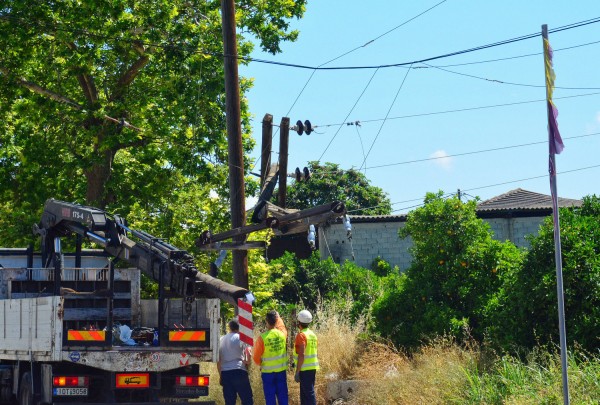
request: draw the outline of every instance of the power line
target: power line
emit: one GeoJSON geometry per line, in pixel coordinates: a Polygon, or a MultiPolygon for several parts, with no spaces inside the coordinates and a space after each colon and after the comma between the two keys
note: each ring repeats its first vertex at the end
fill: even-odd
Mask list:
{"type": "MultiPolygon", "coordinates": [[[[455,154],[437,157],[432,157],[412,160],[366,167],[365,170],[370,169],[384,168],[387,167],[432,161],[441,159],[464,156],[497,151],[524,147],[547,143],[547,140],[521,144],[505,146],[481,150],[464,152],[455,154]]],[[[600,132],[595,132],[576,136],[564,137],[564,140],[577,139],[600,135],[600,132]]],[[[339,169],[337,170],[331,170],[327,171],[325,170],[314,172],[312,176],[327,175],[345,171],[343,169],[339,169]]]]}
{"type": "MultiPolygon", "coordinates": [[[[496,62],[516,59],[534,56],[538,56],[544,54],[541,52],[532,53],[519,55],[509,57],[499,58],[479,61],[460,63],[454,64],[440,65],[436,65],[432,67],[437,68],[442,68],[463,66],[496,62]]],[[[577,48],[596,44],[600,43],[600,41],[594,41],[590,42],[561,48],[553,49],[553,52],[558,52],[577,48]]],[[[416,66],[411,69],[429,69],[429,66],[416,66]]]]}
{"type": "MultiPolygon", "coordinates": [[[[290,63],[280,62],[249,57],[239,56],[236,58],[248,62],[252,62],[313,70],[350,70],[375,69],[410,66],[412,64],[417,64],[464,54],[495,47],[531,39],[541,35],[540,33],[533,33],[513,38],[462,50],[418,60],[391,64],[360,66],[349,66],[323,67],[324,63],[319,66],[312,66],[290,63]]],[[[61,28],[56,24],[38,24],[38,26],[45,27],[50,27],[57,30],[67,32],[74,33],[98,39],[109,40],[113,40],[117,42],[136,43],[147,46],[183,50],[194,53],[219,57],[236,57],[236,56],[222,54],[210,51],[200,50],[194,47],[172,44],[174,43],[162,44],[135,40],[96,34],[83,30],[78,30],[61,28]]],[[[590,19],[569,24],[548,30],[549,33],[555,33],[577,28],[600,22],[600,16],[590,19]]],[[[31,20],[8,15],[1,15],[2,19],[13,20],[32,26],[31,20]]],[[[362,47],[360,46],[333,59],[334,60],[362,47]]],[[[383,33],[380,37],[387,34],[383,33]]]]}
{"type": "Polygon", "coordinates": [[[362,169],[366,162],[366,160],[370,154],[374,145],[378,138],[388,117],[403,86],[410,71],[410,69],[408,69],[404,77],[388,110],[386,114],[386,116],[382,122],[378,131],[359,169],[359,171],[362,169]]]}
{"type": "MultiPolygon", "coordinates": [[[[544,175],[534,176],[517,180],[512,180],[494,184],[487,185],[461,190],[465,192],[468,191],[478,190],[486,188],[490,188],[503,185],[522,182],[527,181],[534,180],[542,178],[545,178],[549,175],[545,174],[544,175]]],[[[600,168],[600,165],[593,165],[585,167],[558,172],[559,175],[576,172],[597,168],[600,168]]],[[[425,204],[419,204],[411,206],[399,208],[391,211],[394,212],[419,207],[425,204]]],[[[353,210],[352,212],[369,209],[373,207],[358,209],[353,210]]],[[[404,201],[400,203],[422,200],[422,199],[416,199],[404,201]]],[[[452,195],[455,193],[445,194],[442,198],[445,198],[450,195],[452,195]]],[[[399,203],[391,203],[394,205],[399,203]]]]}
{"type": "MultiPolygon", "coordinates": [[[[346,121],[350,115],[364,94],[368,88],[372,81],[378,71],[378,69],[373,72],[373,74],[367,83],[363,90],[354,104],[348,113],[345,119],[346,121]]],[[[340,131],[343,125],[342,123],[338,128],[338,129],[328,144],[318,160],[319,161],[321,160],[328,149],[340,131]]]]}
{"type": "MultiPolygon", "coordinates": [[[[547,99],[538,99],[534,100],[531,100],[483,106],[470,107],[459,109],[430,112],[406,115],[386,118],[388,120],[403,119],[435,115],[469,111],[494,108],[541,102],[545,102],[547,99]]],[[[341,125],[354,125],[358,123],[362,124],[376,122],[384,120],[384,118],[378,118],[380,119],[360,120],[350,121],[342,123],[315,125],[312,128],[322,128],[341,125]]],[[[556,97],[552,98],[555,100],[560,99],[565,99],[583,97],[595,95],[599,95],[600,92],[595,92],[591,93],[587,93],[575,95],[556,97]]]]}
{"type": "MultiPolygon", "coordinates": [[[[541,144],[545,144],[549,141],[545,140],[543,141],[539,141],[521,144],[500,147],[468,152],[458,153],[450,155],[412,160],[394,163],[378,165],[365,168],[366,169],[374,169],[387,167],[401,165],[416,163],[435,160],[444,159],[454,157],[464,156],[477,154],[497,151],[517,148],[536,145],[541,144]]],[[[563,138],[565,139],[575,139],[587,137],[600,135],[600,131],[595,133],[587,134],[576,136],[568,137],[563,138]]]]}
{"type": "MultiPolygon", "coordinates": [[[[531,180],[548,177],[547,173],[544,175],[536,176],[522,179],[503,182],[490,185],[482,186],[463,190],[466,191],[471,191],[476,190],[493,187],[518,182],[531,180]]],[[[594,166],[589,166],[581,168],[574,169],[558,172],[558,174],[563,174],[581,171],[600,167],[600,165],[592,165],[594,166]]]]}
{"type": "MultiPolygon", "coordinates": [[[[354,70],[379,69],[397,67],[403,67],[446,58],[500,46],[518,42],[534,38],[540,36],[540,33],[534,33],[475,47],[427,58],[405,62],[389,64],[357,66],[342,66],[332,67],[312,66],[288,63],[274,61],[247,57],[241,58],[247,61],[304,69],[319,70],[354,70]]],[[[600,22],[600,16],[596,18],[575,23],[549,30],[549,33],[554,33],[562,31],[581,27],[587,25],[600,22]]]]}
{"type": "MultiPolygon", "coordinates": [[[[431,65],[426,63],[422,63],[428,67],[436,69],[449,73],[467,77],[490,82],[509,85],[525,87],[545,88],[545,85],[537,85],[518,83],[504,81],[496,79],[491,79],[474,75],[454,71],[437,66],[431,65]]],[[[555,86],[554,89],[571,90],[600,90],[600,87],[563,87],[555,86]]]]}
{"type": "Polygon", "coordinates": [[[448,0],[442,0],[442,1],[429,8],[413,17],[405,21],[391,29],[368,41],[362,45],[356,47],[318,66],[324,66],[349,54],[367,46],[371,44],[377,40],[385,36],[410,22],[423,15],[442,4],[448,0]]]}
{"type": "MultiPolygon", "coordinates": [[[[392,29],[387,31],[373,39],[340,55],[321,64],[316,68],[320,68],[355,51],[359,49],[367,46],[388,34],[403,26],[435,8],[443,3],[448,0],[442,0],[442,1],[413,17],[403,22],[392,29]]],[[[292,104],[287,113],[286,116],[288,116],[295,105],[312,79],[317,70],[315,68],[312,72],[292,104]]],[[[323,153],[322,157],[329,147],[333,139],[332,140],[323,153]]],[[[370,83],[375,74],[374,72],[373,76],[369,82],[370,83]]],[[[355,104],[352,109],[357,105],[355,104]]],[[[358,98],[362,97],[362,95],[358,98]]]]}

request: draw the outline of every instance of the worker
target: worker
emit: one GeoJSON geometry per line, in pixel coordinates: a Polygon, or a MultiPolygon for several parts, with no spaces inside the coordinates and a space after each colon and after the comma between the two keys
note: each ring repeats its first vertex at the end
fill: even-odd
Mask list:
{"type": "Polygon", "coordinates": [[[295,381],[300,383],[300,405],[316,405],[316,396],[314,386],[315,386],[316,372],[319,368],[319,364],[317,354],[317,337],[313,331],[308,328],[313,319],[312,314],[307,310],[302,310],[297,315],[298,326],[300,331],[295,338],[294,349],[294,357],[296,365],[295,381]]]}
{"type": "Polygon", "coordinates": [[[220,385],[222,385],[225,405],[235,405],[238,394],[243,405],[253,405],[253,396],[248,374],[248,369],[250,361],[248,348],[245,348],[240,339],[239,332],[239,321],[235,318],[228,323],[229,333],[221,337],[219,347],[219,359],[217,363],[220,379],[220,385]]]}
{"type": "Polygon", "coordinates": [[[267,331],[260,335],[255,342],[253,353],[253,359],[256,364],[260,365],[261,369],[261,374],[266,405],[288,405],[288,392],[286,374],[287,364],[286,341],[286,335],[280,330],[276,328],[278,316],[277,311],[269,311],[266,316],[267,331]]]}

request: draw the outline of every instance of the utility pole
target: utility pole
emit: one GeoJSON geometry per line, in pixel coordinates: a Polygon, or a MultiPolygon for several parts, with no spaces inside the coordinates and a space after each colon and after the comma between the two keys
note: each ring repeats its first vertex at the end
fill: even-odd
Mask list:
{"type": "MultiPolygon", "coordinates": [[[[221,0],[222,24],[222,29],[224,48],[224,67],[226,102],[226,119],[228,138],[228,149],[229,179],[232,227],[237,228],[246,225],[245,206],[244,168],[242,143],[239,88],[236,33],[235,10],[234,0],[221,0]]],[[[234,250],[232,254],[233,262],[233,281],[236,286],[248,289],[248,273],[247,250],[234,250]]],[[[232,239],[237,242],[245,242],[245,234],[232,239]]]]}
{"type": "Polygon", "coordinates": [[[260,184],[261,188],[261,192],[264,186],[271,164],[271,157],[272,139],[273,125],[272,127],[273,120],[273,116],[270,114],[265,114],[262,123],[262,146],[261,157],[261,182],[260,184]]]}
{"type": "Polygon", "coordinates": [[[283,117],[280,124],[280,141],[279,164],[279,180],[278,203],[281,208],[286,208],[287,184],[287,172],[288,156],[289,134],[289,129],[290,119],[287,117],[283,117]]]}

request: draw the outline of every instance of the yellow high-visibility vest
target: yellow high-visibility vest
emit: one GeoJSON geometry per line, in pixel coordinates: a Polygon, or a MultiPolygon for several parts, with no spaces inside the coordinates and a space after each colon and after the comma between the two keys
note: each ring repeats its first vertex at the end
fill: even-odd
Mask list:
{"type": "MultiPolygon", "coordinates": [[[[307,342],[304,353],[304,361],[301,367],[300,371],[315,370],[319,370],[319,364],[317,354],[317,338],[315,334],[310,329],[307,328],[301,331],[306,337],[307,342]]],[[[294,347],[294,358],[297,363],[298,360],[298,355],[294,347]]]]}
{"type": "Polygon", "coordinates": [[[261,357],[261,371],[264,373],[269,373],[278,372],[286,370],[287,366],[286,341],[285,335],[277,329],[272,329],[265,332],[261,335],[265,349],[261,357]]]}

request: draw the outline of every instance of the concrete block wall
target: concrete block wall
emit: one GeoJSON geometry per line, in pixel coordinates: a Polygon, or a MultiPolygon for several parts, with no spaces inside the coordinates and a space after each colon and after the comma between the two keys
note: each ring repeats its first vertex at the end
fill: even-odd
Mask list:
{"type": "Polygon", "coordinates": [[[380,257],[392,265],[404,270],[410,265],[411,256],[408,250],[412,243],[410,238],[403,240],[399,238],[398,233],[399,228],[404,226],[404,222],[376,222],[372,223],[358,223],[352,224],[352,241],[348,240],[347,233],[341,224],[336,224],[320,229],[319,234],[320,238],[319,245],[320,253],[322,258],[332,256],[335,262],[342,263],[348,260],[353,261],[361,267],[370,268],[375,258],[380,257]]]}
{"type": "Polygon", "coordinates": [[[504,241],[508,240],[513,242],[518,247],[529,247],[529,243],[525,238],[526,235],[538,234],[540,225],[544,222],[544,217],[522,217],[518,218],[499,218],[483,219],[489,223],[495,239],[500,241],[504,241]]]}
{"type": "MultiPolygon", "coordinates": [[[[343,225],[338,223],[319,229],[319,250],[322,258],[333,257],[335,262],[342,263],[348,260],[353,261],[361,267],[370,268],[374,259],[379,256],[393,266],[398,266],[401,272],[410,266],[412,259],[409,249],[412,245],[410,238],[400,239],[397,232],[406,223],[399,221],[390,221],[388,222],[360,222],[352,224],[352,241],[349,241],[343,225]]],[[[537,234],[545,217],[524,217],[520,218],[500,218],[484,219],[489,223],[495,239],[502,241],[510,240],[518,247],[529,247],[529,242],[525,239],[525,235],[537,234]]]]}

